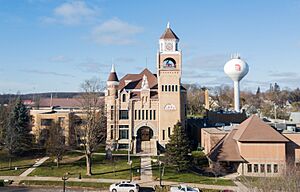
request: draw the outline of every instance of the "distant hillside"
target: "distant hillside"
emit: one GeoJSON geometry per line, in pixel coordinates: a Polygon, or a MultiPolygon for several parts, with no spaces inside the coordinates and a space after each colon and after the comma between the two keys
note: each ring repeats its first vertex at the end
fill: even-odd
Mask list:
{"type": "MultiPolygon", "coordinates": [[[[48,92],[46,93],[33,93],[17,95],[18,94],[0,94],[0,103],[8,103],[9,101],[10,100],[19,97],[23,100],[35,100],[39,98],[50,98],[52,94],[53,99],[54,98],[72,98],[79,97],[81,93],[82,92],[48,92]]],[[[104,94],[105,93],[101,93],[102,97],[104,94]]]]}

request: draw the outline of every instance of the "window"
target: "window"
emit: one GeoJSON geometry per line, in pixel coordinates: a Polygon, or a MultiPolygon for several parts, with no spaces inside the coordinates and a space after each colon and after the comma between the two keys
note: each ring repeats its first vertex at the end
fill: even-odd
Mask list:
{"type": "Polygon", "coordinates": [[[172,92],[174,92],[174,85],[172,85],[172,92]]]}
{"type": "Polygon", "coordinates": [[[148,121],[148,110],[145,110],[146,121],[147,119],[148,121]]]}
{"type": "Polygon", "coordinates": [[[142,120],[144,120],[145,114],[144,115],[144,110],[142,110],[142,120]]]}
{"type": "Polygon", "coordinates": [[[162,87],[162,91],[164,91],[164,85],[160,86],[162,87]]]}
{"type": "Polygon", "coordinates": [[[129,126],[127,125],[119,125],[119,139],[128,139],[129,137],[129,126]]]}
{"type": "Polygon", "coordinates": [[[265,172],[265,164],[260,164],[260,172],[263,173],[265,172]]]}
{"type": "Polygon", "coordinates": [[[168,90],[170,93],[171,89],[171,85],[168,85],[168,90]]]}
{"type": "Polygon", "coordinates": [[[59,117],[58,120],[60,126],[63,126],[65,117],[59,117]]]}
{"type": "Polygon", "coordinates": [[[128,110],[120,110],[119,113],[119,119],[128,119],[128,110]]]}
{"type": "MultiPolygon", "coordinates": [[[[128,144],[119,144],[118,149],[128,149],[128,144]]],[[[122,185],[121,183],[120,187],[122,185]]],[[[123,183],[123,185],[124,185],[124,184],[123,183]]]]}
{"type": "Polygon", "coordinates": [[[278,166],[279,165],[275,164],[274,163],[273,168],[274,173],[278,173],[278,166]]]}
{"type": "Polygon", "coordinates": [[[271,173],[272,172],[271,168],[271,164],[267,164],[267,173],[271,173]]]}
{"type": "Polygon", "coordinates": [[[178,85],[175,85],[175,92],[179,91],[178,90],[178,85]]]}
{"type": "Polygon", "coordinates": [[[114,120],[114,110],[111,110],[111,115],[110,113],[111,117],[111,120],[114,120]]]}
{"type": "Polygon", "coordinates": [[[112,104],[111,109],[114,109],[114,106],[112,104]]]}
{"type": "Polygon", "coordinates": [[[161,139],[165,140],[165,130],[163,130],[162,136],[163,138],[161,139]]]}
{"type": "Polygon", "coordinates": [[[126,94],[123,94],[122,97],[122,102],[126,102],[126,94]]]}
{"type": "Polygon", "coordinates": [[[109,138],[113,139],[114,138],[113,135],[113,125],[111,125],[111,137],[109,138]]]}
{"type": "Polygon", "coordinates": [[[153,120],[156,120],[156,110],[153,110],[153,120]]]}
{"type": "Polygon", "coordinates": [[[252,172],[252,164],[247,164],[247,172],[250,173],[252,172]]]}
{"type": "Polygon", "coordinates": [[[172,58],[166,58],[163,63],[163,68],[175,68],[176,64],[175,60],[172,58]]]}
{"type": "Polygon", "coordinates": [[[167,85],[165,85],[165,91],[169,91],[167,89],[167,85]]]}
{"type": "Polygon", "coordinates": [[[152,110],[149,111],[150,120],[152,120],[152,110]]]}
{"type": "Polygon", "coordinates": [[[168,127],[168,137],[170,137],[171,133],[171,129],[172,128],[168,127]]]}
{"type": "Polygon", "coordinates": [[[137,110],[134,111],[134,116],[136,117],[134,117],[136,121],[137,119],[137,110]]]}
{"type": "Polygon", "coordinates": [[[41,119],[41,125],[44,126],[51,126],[51,125],[53,121],[52,119],[41,119]]]}
{"type": "Polygon", "coordinates": [[[141,110],[138,110],[138,120],[141,120],[141,110]]]}
{"type": "Polygon", "coordinates": [[[258,171],[258,164],[254,164],[254,172],[257,173],[258,171]]]}

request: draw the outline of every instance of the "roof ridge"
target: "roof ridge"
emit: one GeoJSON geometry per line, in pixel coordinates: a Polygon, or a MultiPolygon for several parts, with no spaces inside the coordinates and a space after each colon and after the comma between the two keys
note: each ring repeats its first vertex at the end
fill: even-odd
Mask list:
{"type": "MultiPolygon", "coordinates": [[[[249,119],[249,122],[247,123],[245,128],[244,129],[243,131],[242,129],[242,133],[239,137],[239,139],[243,137],[242,136],[246,133],[245,132],[251,123],[252,123],[254,115],[252,115],[249,119]]],[[[248,119],[246,120],[247,122],[248,119]]],[[[244,123],[244,122],[243,121],[243,123],[244,123]]],[[[235,132],[235,134],[236,134],[236,133],[235,132]]],[[[246,122],[245,122],[245,123],[246,123],[246,122]]]]}

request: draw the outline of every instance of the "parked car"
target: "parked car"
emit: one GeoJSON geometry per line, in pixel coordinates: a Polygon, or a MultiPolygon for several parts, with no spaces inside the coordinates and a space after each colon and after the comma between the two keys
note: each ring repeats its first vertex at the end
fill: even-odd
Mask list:
{"type": "Polygon", "coordinates": [[[110,185],[110,187],[109,191],[112,192],[139,192],[140,186],[137,184],[133,182],[127,181],[124,181],[110,185]]]}
{"type": "Polygon", "coordinates": [[[170,192],[199,192],[201,191],[197,188],[193,188],[186,185],[179,185],[181,186],[172,187],[170,188],[170,192]]]}

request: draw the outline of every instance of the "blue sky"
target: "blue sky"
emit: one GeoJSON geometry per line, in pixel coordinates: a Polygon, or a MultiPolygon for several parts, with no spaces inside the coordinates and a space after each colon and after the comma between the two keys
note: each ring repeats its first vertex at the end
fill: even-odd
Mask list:
{"type": "Polygon", "coordinates": [[[223,66],[232,53],[238,52],[249,63],[250,71],[242,82],[241,88],[245,90],[255,90],[259,86],[266,90],[270,83],[276,82],[282,87],[296,88],[300,86],[300,0],[285,1],[269,0],[262,1],[256,0],[247,1],[227,0],[196,0],[192,1],[166,0],[137,1],[131,0],[91,0],[87,1],[31,0],[0,0],[0,93],[67,91],[80,91],[80,85],[84,80],[96,77],[106,81],[112,60],[115,64],[119,77],[127,73],[138,73],[146,66],[154,72],[159,37],[165,29],[166,23],[170,21],[171,27],[180,38],[180,47],[183,53],[183,75],[182,82],[187,83],[197,83],[203,86],[215,86],[223,84],[231,85],[232,81],[223,73],[223,66]]]}

